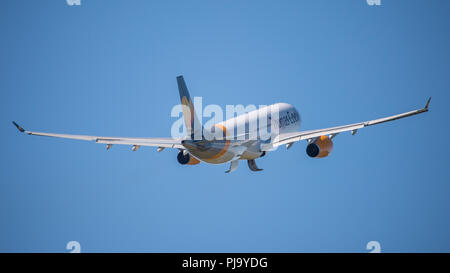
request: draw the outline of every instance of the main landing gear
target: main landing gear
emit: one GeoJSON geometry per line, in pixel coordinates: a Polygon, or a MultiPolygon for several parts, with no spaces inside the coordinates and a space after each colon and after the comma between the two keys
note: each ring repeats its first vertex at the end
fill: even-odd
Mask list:
{"type": "MultiPolygon", "coordinates": [[[[262,171],[263,169],[258,168],[254,159],[250,160],[247,160],[249,168],[252,171],[262,171]]],[[[239,160],[233,160],[231,162],[229,170],[226,171],[226,173],[229,173],[237,169],[239,160]]]]}

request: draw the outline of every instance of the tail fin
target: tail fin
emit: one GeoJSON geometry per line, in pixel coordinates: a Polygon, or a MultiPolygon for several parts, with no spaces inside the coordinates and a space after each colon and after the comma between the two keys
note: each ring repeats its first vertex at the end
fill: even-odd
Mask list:
{"type": "Polygon", "coordinates": [[[188,136],[192,139],[196,138],[203,138],[202,131],[202,123],[198,119],[195,113],[195,109],[184,80],[183,76],[178,76],[177,81],[180,97],[181,103],[182,105],[184,118],[188,136]]]}

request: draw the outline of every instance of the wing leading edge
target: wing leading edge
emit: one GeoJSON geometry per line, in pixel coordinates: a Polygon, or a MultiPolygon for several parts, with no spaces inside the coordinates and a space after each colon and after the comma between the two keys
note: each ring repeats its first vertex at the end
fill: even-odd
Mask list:
{"type": "Polygon", "coordinates": [[[274,149],[279,146],[286,144],[288,148],[295,142],[303,140],[312,140],[323,135],[327,135],[333,137],[342,132],[351,131],[352,135],[356,134],[357,130],[365,127],[387,122],[411,116],[427,112],[431,100],[431,96],[427,102],[424,108],[411,111],[391,116],[368,121],[346,125],[328,128],[313,130],[282,134],[277,137],[270,143],[261,146],[261,151],[269,151],[274,149]]]}
{"type": "Polygon", "coordinates": [[[21,132],[29,135],[44,136],[50,137],[72,139],[88,141],[95,141],[96,143],[107,144],[107,147],[111,147],[110,145],[116,144],[121,145],[132,145],[136,147],[143,146],[151,146],[163,148],[176,148],[185,149],[181,144],[181,139],[165,138],[140,138],[118,137],[91,136],[85,135],[61,134],[40,132],[28,131],[24,129],[19,125],[13,121],[13,123],[17,128],[21,132]]]}

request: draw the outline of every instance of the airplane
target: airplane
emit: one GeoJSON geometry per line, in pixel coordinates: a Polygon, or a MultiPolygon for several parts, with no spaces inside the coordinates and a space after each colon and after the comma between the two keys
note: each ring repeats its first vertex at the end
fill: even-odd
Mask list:
{"type": "Polygon", "coordinates": [[[264,156],[269,152],[284,144],[288,150],[297,141],[307,140],[306,153],[310,158],[323,158],[329,156],[333,148],[333,138],[337,135],[344,132],[350,132],[354,136],[358,130],[366,127],[391,121],[427,112],[431,99],[429,98],[424,108],[378,119],[329,128],[303,131],[299,131],[301,123],[300,115],[294,106],[286,103],[278,103],[251,111],[238,116],[213,125],[210,129],[203,128],[197,116],[183,76],[177,76],[177,81],[186,129],[186,136],[178,139],[170,138],[146,138],[112,137],[63,134],[28,131],[13,121],[13,123],[20,132],[31,135],[91,141],[105,145],[108,150],[114,145],[132,145],[132,151],[136,151],[140,146],[149,146],[158,147],[156,151],[160,152],[166,148],[178,149],[177,161],[183,165],[195,165],[201,162],[219,164],[230,162],[230,166],[226,173],[236,170],[239,160],[247,160],[248,166],[251,171],[262,171],[256,164],[255,160],[264,156]],[[278,111],[278,117],[271,118],[270,113],[265,128],[260,127],[260,121],[255,129],[245,124],[262,112],[268,113],[267,107],[275,107],[278,111]],[[227,137],[238,126],[244,126],[246,137],[238,139],[237,136],[227,137]],[[216,130],[223,134],[224,138],[207,139],[204,133],[216,130]],[[267,127],[279,129],[269,133],[270,137],[263,139],[259,136],[259,132],[267,127]],[[251,134],[258,136],[251,139],[247,136],[251,134]],[[193,136],[200,133],[200,139],[193,136]]]}

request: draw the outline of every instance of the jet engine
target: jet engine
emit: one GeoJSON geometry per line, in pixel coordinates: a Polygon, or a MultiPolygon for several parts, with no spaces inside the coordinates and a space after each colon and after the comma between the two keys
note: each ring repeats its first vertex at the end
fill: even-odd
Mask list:
{"type": "Polygon", "coordinates": [[[184,153],[183,151],[180,151],[177,156],[177,159],[180,164],[185,165],[195,165],[200,163],[200,161],[195,158],[188,153],[184,153]]]}
{"type": "Polygon", "coordinates": [[[323,158],[328,156],[331,152],[333,147],[333,143],[331,139],[327,136],[320,136],[313,142],[308,144],[306,148],[306,151],[307,155],[313,158],[323,158]]]}

